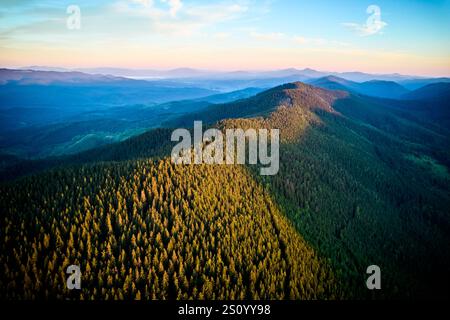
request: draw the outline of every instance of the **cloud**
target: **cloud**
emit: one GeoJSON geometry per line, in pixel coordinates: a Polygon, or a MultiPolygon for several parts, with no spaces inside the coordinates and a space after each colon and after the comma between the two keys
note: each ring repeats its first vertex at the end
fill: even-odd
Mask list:
{"type": "Polygon", "coordinates": [[[312,37],[308,37],[297,35],[292,35],[279,32],[275,32],[261,33],[251,29],[247,30],[249,37],[262,41],[283,41],[293,43],[298,45],[319,46],[342,47],[350,46],[347,43],[335,40],[331,40],[322,38],[312,37]]]}
{"type": "Polygon", "coordinates": [[[328,40],[321,38],[309,38],[301,36],[294,36],[293,39],[294,42],[298,44],[304,45],[308,44],[317,45],[324,45],[328,43],[328,40]]]}
{"type": "Polygon", "coordinates": [[[246,6],[239,4],[234,1],[225,3],[198,5],[184,5],[181,0],[130,0],[126,1],[122,0],[115,3],[114,7],[115,11],[121,14],[132,15],[140,17],[148,18],[151,26],[154,31],[165,34],[183,35],[184,36],[191,35],[201,29],[223,22],[237,18],[248,10],[246,6]],[[169,8],[161,7],[161,3],[169,6],[169,8]]]}
{"type": "Polygon", "coordinates": [[[265,41],[274,41],[283,39],[286,37],[285,34],[277,32],[263,33],[253,31],[248,35],[253,38],[258,40],[265,41]]]}
{"type": "Polygon", "coordinates": [[[153,0],[131,0],[131,2],[139,4],[145,7],[149,7],[153,6],[154,3],[153,0]]]}
{"type": "Polygon", "coordinates": [[[232,37],[232,34],[227,32],[218,32],[220,33],[216,33],[212,35],[213,38],[219,40],[223,40],[228,39],[232,37]]]}
{"type": "Polygon", "coordinates": [[[213,24],[230,20],[237,18],[248,10],[248,6],[243,6],[236,3],[230,4],[221,4],[198,6],[193,6],[186,9],[186,16],[191,19],[196,20],[200,22],[205,22],[208,24],[213,24]]]}
{"type": "Polygon", "coordinates": [[[381,8],[375,5],[369,5],[366,10],[367,14],[371,14],[367,19],[365,24],[360,24],[352,22],[346,22],[341,24],[348,29],[353,31],[357,33],[358,35],[363,36],[367,36],[376,34],[381,32],[382,29],[387,26],[387,23],[381,20],[381,8]]]}
{"type": "Polygon", "coordinates": [[[166,17],[170,17],[175,18],[177,13],[182,5],[181,1],[163,0],[123,0],[116,2],[113,6],[117,12],[127,14],[139,16],[146,16],[151,18],[166,17]],[[165,3],[164,7],[160,6],[165,3]]]}

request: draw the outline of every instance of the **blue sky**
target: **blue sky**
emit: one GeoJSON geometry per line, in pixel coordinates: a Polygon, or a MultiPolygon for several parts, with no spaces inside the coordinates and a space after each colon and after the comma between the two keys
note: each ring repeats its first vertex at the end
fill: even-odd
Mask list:
{"type": "Polygon", "coordinates": [[[78,0],[62,1],[2,0],[0,7],[0,63],[4,66],[44,65],[74,67],[107,66],[142,68],[164,68],[187,67],[228,70],[247,69],[275,69],[293,67],[307,67],[333,71],[356,70],[381,73],[395,72],[426,75],[450,75],[450,1],[429,1],[421,0],[379,1],[351,0],[332,1],[286,0],[234,0],[212,1],[167,0],[120,0],[82,1],[78,0]],[[68,5],[76,5],[80,10],[80,28],[71,29],[67,27],[67,20],[75,16],[66,12],[68,5]]]}

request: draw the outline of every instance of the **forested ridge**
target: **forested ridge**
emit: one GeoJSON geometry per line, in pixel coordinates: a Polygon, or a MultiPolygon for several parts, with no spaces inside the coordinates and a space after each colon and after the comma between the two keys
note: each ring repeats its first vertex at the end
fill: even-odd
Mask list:
{"type": "Polygon", "coordinates": [[[37,172],[52,167],[56,168],[1,184],[2,217],[1,264],[5,271],[1,277],[2,297],[11,298],[67,297],[89,299],[231,298],[308,299],[449,297],[444,283],[448,283],[450,231],[449,129],[444,125],[427,120],[417,103],[413,104],[420,116],[412,116],[408,109],[411,104],[380,100],[294,83],[272,89],[245,100],[217,106],[207,112],[180,119],[179,124],[195,119],[223,128],[281,128],[280,172],[272,177],[260,177],[255,167],[210,165],[174,166],[166,156],[171,148],[169,129],[158,129],[121,143],[62,159],[22,163],[14,166],[16,174],[37,172]],[[65,289],[65,266],[78,263],[86,273],[79,296],[65,289]],[[382,269],[382,290],[370,291],[365,287],[366,267],[374,263],[382,269]]]}

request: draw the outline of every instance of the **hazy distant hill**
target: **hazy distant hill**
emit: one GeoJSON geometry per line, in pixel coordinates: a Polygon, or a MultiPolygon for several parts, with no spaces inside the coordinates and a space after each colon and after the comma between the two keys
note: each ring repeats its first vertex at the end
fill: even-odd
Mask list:
{"type": "Polygon", "coordinates": [[[415,90],[404,95],[403,98],[409,100],[422,100],[437,101],[442,103],[449,104],[450,96],[450,83],[432,83],[434,84],[429,84],[425,86],[415,90]]]}
{"type": "Polygon", "coordinates": [[[361,83],[357,86],[360,93],[367,95],[379,97],[390,98],[398,98],[407,93],[408,90],[397,83],[392,81],[386,81],[372,80],[365,82],[361,83]]]}
{"type": "Polygon", "coordinates": [[[351,90],[359,84],[356,82],[335,76],[329,76],[323,77],[316,79],[310,80],[309,83],[316,86],[332,90],[351,90]]]}
{"type": "Polygon", "coordinates": [[[206,101],[208,102],[217,104],[218,103],[225,103],[233,101],[247,98],[255,95],[265,90],[261,88],[246,88],[244,89],[243,89],[226,93],[218,94],[209,96],[202,98],[197,99],[197,100],[206,101]]]}
{"type": "Polygon", "coordinates": [[[11,83],[23,85],[29,85],[33,84],[40,85],[45,85],[59,83],[66,83],[75,84],[90,83],[94,82],[99,83],[109,83],[117,81],[126,81],[127,79],[118,77],[98,74],[95,75],[72,71],[46,71],[26,70],[4,69],[0,69],[0,84],[5,85],[3,84],[11,83]]]}
{"type": "Polygon", "coordinates": [[[437,83],[450,83],[450,78],[446,77],[442,77],[440,78],[428,78],[410,79],[399,81],[400,84],[406,88],[410,90],[415,90],[430,84],[437,83]]]}
{"type": "Polygon", "coordinates": [[[371,80],[369,81],[359,83],[334,76],[329,76],[317,79],[308,82],[316,86],[334,90],[344,90],[362,94],[372,96],[387,98],[398,98],[409,92],[409,91],[397,83],[392,81],[371,80]]]}

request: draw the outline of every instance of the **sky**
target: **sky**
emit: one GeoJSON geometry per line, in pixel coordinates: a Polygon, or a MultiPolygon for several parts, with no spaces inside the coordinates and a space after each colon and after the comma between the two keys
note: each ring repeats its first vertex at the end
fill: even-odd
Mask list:
{"type": "Polygon", "coordinates": [[[0,0],[0,67],[47,66],[72,68],[89,67],[110,67],[166,69],[186,67],[214,70],[269,70],[289,68],[311,68],[326,71],[359,71],[375,73],[396,73],[430,76],[450,76],[450,0],[339,0],[221,0],[217,1],[189,0],[107,0],[90,1],[76,0],[0,0]]]}

